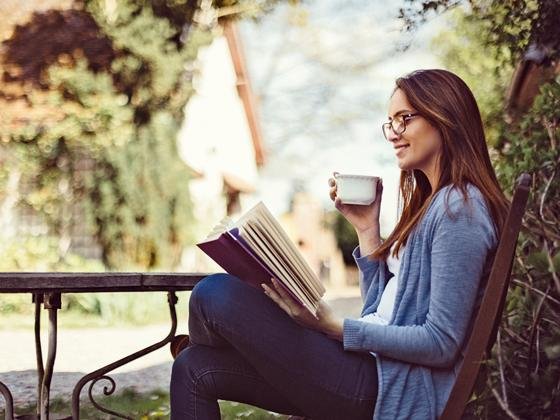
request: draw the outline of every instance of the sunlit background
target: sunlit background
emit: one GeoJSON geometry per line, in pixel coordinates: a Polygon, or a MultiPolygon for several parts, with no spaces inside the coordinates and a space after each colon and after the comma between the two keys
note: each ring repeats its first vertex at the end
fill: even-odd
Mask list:
{"type": "MultiPolygon", "coordinates": [[[[215,272],[221,268],[195,246],[225,217],[235,220],[261,200],[268,206],[327,289],[326,298],[341,316],[356,317],[361,308],[356,268],[350,255],[358,238],[329,201],[327,181],[334,171],[383,177],[382,236],[388,235],[396,222],[399,173],[393,151],[381,131],[396,78],[416,69],[445,67],[463,77],[477,98],[498,180],[508,195],[521,171],[533,174],[533,193],[524,224],[501,336],[500,359],[492,358],[488,383],[491,390],[471,404],[478,417],[551,418],[559,412],[560,300],[560,180],[558,140],[560,136],[560,5],[559,1],[425,0],[0,0],[0,271],[88,272],[111,271],[215,272]]],[[[62,301],[59,370],[54,381],[68,394],[67,373],[93,369],[115,357],[115,351],[131,352],[151,337],[167,334],[168,308],[163,294],[65,294],[62,301]]],[[[33,318],[33,306],[28,295],[0,295],[0,382],[17,383],[17,402],[25,404],[34,392],[33,318]]],[[[167,386],[170,367],[169,355],[160,352],[123,372],[139,374],[127,380],[133,391],[153,393],[139,401],[163,401],[140,411],[162,417],[168,415],[167,386]],[[147,376],[164,391],[156,393],[147,376]]],[[[223,406],[228,418],[253,415],[254,410],[233,405],[223,406]]],[[[188,293],[179,294],[180,329],[186,330],[188,293]]],[[[128,395],[122,405],[134,404],[128,395]]]]}
{"type": "Polygon", "coordinates": [[[404,32],[395,12],[401,5],[400,1],[374,2],[329,0],[309,2],[296,6],[280,5],[257,23],[243,22],[240,27],[255,92],[260,102],[263,129],[270,154],[269,162],[261,173],[259,193],[277,212],[286,211],[289,195],[295,190],[305,190],[321,200],[326,209],[331,209],[326,181],[334,172],[380,175],[384,178],[385,192],[383,224],[386,232],[395,220],[397,170],[392,149],[381,133],[381,125],[386,119],[388,102],[396,78],[416,69],[442,67],[431,45],[431,38],[442,28],[441,20],[433,19],[413,36],[404,32]]]}

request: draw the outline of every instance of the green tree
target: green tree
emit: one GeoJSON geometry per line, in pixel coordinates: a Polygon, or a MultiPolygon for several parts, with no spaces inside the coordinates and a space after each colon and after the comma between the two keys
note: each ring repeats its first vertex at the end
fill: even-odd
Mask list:
{"type": "Polygon", "coordinates": [[[118,1],[86,0],[76,2],[72,9],[35,13],[29,22],[16,28],[11,38],[5,41],[1,60],[4,73],[2,85],[6,110],[0,129],[0,156],[5,164],[0,171],[0,196],[6,200],[9,179],[19,179],[17,206],[21,209],[35,212],[46,225],[50,236],[68,240],[76,229],[90,233],[101,246],[104,264],[113,269],[172,269],[178,262],[182,248],[191,241],[189,233],[193,222],[188,187],[190,173],[179,157],[176,148],[176,135],[183,119],[184,107],[192,93],[191,73],[185,65],[195,60],[199,48],[210,42],[214,34],[216,20],[198,24],[193,20],[200,3],[205,4],[207,15],[215,17],[257,16],[272,7],[276,1],[252,0],[200,2],[196,0],[126,0],[118,1]]]}
{"type": "Polygon", "coordinates": [[[557,57],[560,52],[560,25],[558,25],[558,16],[560,16],[560,2],[553,0],[520,0],[503,2],[490,0],[405,0],[404,6],[399,9],[399,17],[403,20],[405,30],[414,30],[434,14],[444,12],[458,7],[465,8],[469,19],[478,20],[480,25],[484,27],[484,31],[479,33],[479,39],[496,53],[513,64],[523,55],[530,44],[545,46],[549,51],[551,57],[557,57]]]}
{"type": "Polygon", "coordinates": [[[352,253],[358,242],[358,238],[355,230],[351,224],[344,218],[341,213],[337,211],[334,211],[327,214],[326,219],[326,224],[334,233],[338,248],[341,250],[344,262],[347,265],[355,265],[352,253]]]}

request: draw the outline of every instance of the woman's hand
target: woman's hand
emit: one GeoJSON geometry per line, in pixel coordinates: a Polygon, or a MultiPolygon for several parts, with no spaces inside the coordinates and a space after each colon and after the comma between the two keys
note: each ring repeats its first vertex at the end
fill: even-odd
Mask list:
{"type": "Polygon", "coordinates": [[[381,178],[376,185],[376,197],[373,203],[369,205],[359,205],[343,204],[337,196],[337,188],[335,178],[330,178],[329,181],[330,190],[329,195],[334,202],[335,206],[340,212],[354,227],[358,236],[360,249],[362,255],[367,255],[374,251],[381,243],[380,236],[380,225],[379,221],[381,200],[382,200],[383,187],[381,178]]]}
{"type": "Polygon", "coordinates": [[[332,338],[343,342],[343,320],[335,316],[332,310],[324,301],[320,300],[318,311],[316,317],[307,309],[293,299],[283,288],[276,279],[272,278],[272,287],[263,283],[262,286],[266,295],[270,298],[293,319],[301,326],[321,332],[332,338]]]}
{"type": "Polygon", "coordinates": [[[383,190],[382,180],[380,179],[376,186],[376,197],[373,203],[369,205],[361,205],[343,204],[337,196],[337,190],[336,181],[333,177],[328,180],[330,188],[329,194],[335,205],[335,206],[341,213],[353,226],[357,232],[363,232],[368,230],[375,226],[379,226],[380,208],[383,190]]]}

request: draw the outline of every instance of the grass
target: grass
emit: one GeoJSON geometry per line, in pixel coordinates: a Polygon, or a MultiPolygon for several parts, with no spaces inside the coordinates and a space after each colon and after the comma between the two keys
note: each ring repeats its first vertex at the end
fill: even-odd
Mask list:
{"type": "MultiPolygon", "coordinates": [[[[100,397],[95,402],[106,408],[126,415],[135,419],[145,420],[152,419],[169,419],[169,393],[162,391],[157,391],[147,394],[140,394],[130,389],[126,389],[114,396],[100,397]]],[[[222,419],[229,420],[244,418],[256,420],[284,419],[288,417],[248,405],[234,402],[219,401],[222,419]]],[[[101,412],[94,408],[89,401],[81,403],[80,415],[82,419],[114,419],[115,417],[101,412]]],[[[50,403],[51,417],[55,418],[70,415],[71,409],[70,402],[56,398],[50,403]]],[[[31,405],[15,411],[19,414],[35,413],[35,406],[31,405]]],[[[3,413],[0,409],[0,419],[3,413]]]]}

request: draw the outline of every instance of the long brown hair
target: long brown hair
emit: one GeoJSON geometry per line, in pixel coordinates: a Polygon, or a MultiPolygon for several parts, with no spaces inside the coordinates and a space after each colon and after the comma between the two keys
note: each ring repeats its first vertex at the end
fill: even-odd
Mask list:
{"type": "Polygon", "coordinates": [[[501,233],[509,204],[500,187],[490,160],[481,118],[475,98],[465,82],[456,75],[446,70],[432,69],[416,71],[397,79],[394,91],[401,89],[414,109],[432,125],[439,130],[442,140],[442,152],[439,161],[440,178],[432,191],[428,178],[419,170],[402,170],[400,178],[400,200],[402,200],[402,212],[395,228],[384,243],[371,256],[377,259],[386,259],[392,246],[396,242],[394,255],[397,255],[400,248],[405,245],[409,235],[423,217],[434,195],[445,186],[450,185],[458,187],[467,200],[467,184],[473,184],[481,191],[494,223],[497,234],[501,233]]]}

